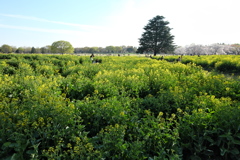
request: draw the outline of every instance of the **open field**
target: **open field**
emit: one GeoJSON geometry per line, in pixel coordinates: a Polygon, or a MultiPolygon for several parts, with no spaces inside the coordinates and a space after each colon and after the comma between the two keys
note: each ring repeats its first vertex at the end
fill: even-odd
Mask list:
{"type": "Polygon", "coordinates": [[[240,90],[239,75],[240,69],[239,56],[183,56],[180,62],[176,62],[177,56],[165,56],[163,60],[157,60],[161,57],[150,58],[135,56],[99,56],[93,57],[101,63],[92,63],[89,56],[61,55],[0,54],[0,152],[0,157],[4,159],[105,159],[125,159],[129,160],[156,159],[210,159],[238,159],[240,155],[240,90]]]}

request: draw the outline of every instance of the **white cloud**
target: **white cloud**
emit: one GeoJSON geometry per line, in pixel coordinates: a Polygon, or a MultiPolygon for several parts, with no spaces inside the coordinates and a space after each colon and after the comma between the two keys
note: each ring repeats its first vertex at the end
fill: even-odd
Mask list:
{"type": "Polygon", "coordinates": [[[74,35],[76,34],[80,35],[85,34],[85,32],[70,30],[54,29],[50,29],[38,28],[32,27],[18,26],[8,25],[0,24],[0,27],[3,28],[17,29],[22,30],[31,31],[44,32],[49,33],[64,34],[70,34],[74,35]]]}
{"type": "Polygon", "coordinates": [[[0,14],[0,16],[10,17],[14,18],[23,19],[35,21],[42,22],[51,23],[64,25],[76,27],[79,27],[85,30],[91,31],[93,29],[104,29],[103,27],[99,26],[87,25],[72,23],[63,22],[59,21],[48,20],[46,19],[40,18],[29,16],[18,15],[6,14],[0,14]]]}
{"type": "Polygon", "coordinates": [[[99,46],[104,47],[108,45],[129,45],[133,43],[128,39],[131,39],[132,35],[125,31],[127,26],[124,24],[116,26],[115,24],[111,26],[100,26],[86,25],[56,21],[52,21],[45,19],[35,17],[19,15],[0,14],[1,16],[12,17],[12,18],[25,19],[32,21],[36,21],[40,22],[51,23],[76,27],[80,27],[79,28],[67,29],[50,29],[46,28],[30,27],[22,26],[8,25],[0,24],[0,28],[5,28],[22,30],[29,31],[42,32],[56,34],[60,34],[68,39],[72,39],[71,41],[74,46],[78,47],[80,43],[81,46],[99,46]]]}

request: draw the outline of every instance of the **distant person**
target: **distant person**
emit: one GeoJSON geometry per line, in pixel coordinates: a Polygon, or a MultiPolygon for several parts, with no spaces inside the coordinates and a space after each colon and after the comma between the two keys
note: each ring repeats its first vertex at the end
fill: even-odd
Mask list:
{"type": "Polygon", "coordinates": [[[94,56],[93,52],[90,57],[92,59],[94,56]]]}
{"type": "Polygon", "coordinates": [[[177,62],[180,62],[181,61],[181,57],[178,57],[177,62]]]}
{"type": "Polygon", "coordinates": [[[161,55],[160,60],[163,60],[165,58],[162,56],[161,55]]]}
{"type": "Polygon", "coordinates": [[[92,62],[94,61],[93,56],[94,58],[94,54],[91,54],[90,59],[92,62]]]}

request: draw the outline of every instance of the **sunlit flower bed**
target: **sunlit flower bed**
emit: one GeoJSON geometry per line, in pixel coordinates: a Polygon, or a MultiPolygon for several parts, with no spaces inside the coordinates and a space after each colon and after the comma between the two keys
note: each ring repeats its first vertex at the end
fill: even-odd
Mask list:
{"type": "MultiPolygon", "coordinates": [[[[217,72],[209,72],[213,69],[226,73],[239,73],[239,56],[184,56],[180,62],[173,61],[169,62],[170,57],[165,57],[161,60],[135,56],[108,56],[94,57],[100,63],[93,63],[88,56],[60,55],[48,55],[0,54],[0,147],[0,157],[6,159],[120,159],[138,160],[144,159],[238,159],[240,155],[240,78],[236,76],[226,76],[217,72]],[[234,67],[223,70],[219,69],[223,64],[234,67]]],[[[179,57],[171,57],[175,60],[179,57]]]]}

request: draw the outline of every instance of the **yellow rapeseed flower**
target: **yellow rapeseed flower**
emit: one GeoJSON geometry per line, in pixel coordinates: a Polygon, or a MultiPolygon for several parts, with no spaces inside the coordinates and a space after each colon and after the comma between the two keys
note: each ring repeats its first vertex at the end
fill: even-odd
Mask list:
{"type": "Polygon", "coordinates": [[[48,152],[54,152],[56,150],[52,147],[49,147],[48,152]]]}
{"type": "Polygon", "coordinates": [[[163,112],[159,112],[159,116],[158,114],[159,117],[163,116],[164,113],[163,112]]]}
{"type": "Polygon", "coordinates": [[[72,148],[72,147],[71,143],[69,143],[67,144],[67,148],[73,149],[72,148]]]}

